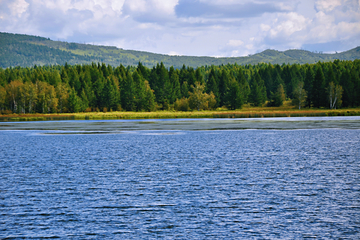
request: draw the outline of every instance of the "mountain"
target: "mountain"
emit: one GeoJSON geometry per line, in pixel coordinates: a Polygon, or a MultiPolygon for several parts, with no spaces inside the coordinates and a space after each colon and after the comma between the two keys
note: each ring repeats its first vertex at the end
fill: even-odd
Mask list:
{"type": "Polygon", "coordinates": [[[66,61],[69,64],[88,64],[100,62],[116,66],[121,64],[125,66],[132,65],[137,65],[139,61],[148,67],[154,66],[158,63],[163,62],[166,67],[173,66],[180,69],[183,65],[194,67],[209,65],[233,64],[236,63],[240,65],[255,64],[263,62],[276,64],[291,63],[298,63],[302,64],[307,63],[314,63],[320,61],[331,61],[336,59],[343,60],[351,60],[360,59],[360,47],[355,48],[344,52],[332,54],[315,53],[303,50],[290,50],[284,51],[268,50],[252,55],[245,57],[227,57],[223,58],[207,57],[181,56],[172,56],[141,51],[127,50],[110,46],[100,46],[88,44],[70,43],[58,41],[53,41],[48,38],[20,34],[0,33],[0,67],[4,68],[20,66],[23,67],[31,67],[35,65],[64,65],[66,61]]]}

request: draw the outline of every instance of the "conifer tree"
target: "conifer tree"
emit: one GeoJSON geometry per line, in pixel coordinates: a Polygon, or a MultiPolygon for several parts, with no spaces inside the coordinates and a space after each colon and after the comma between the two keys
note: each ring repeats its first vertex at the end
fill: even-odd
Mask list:
{"type": "Polygon", "coordinates": [[[351,81],[352,85],[354,86],[352,91],[351,92],[351,100],[352,98],[351,104],[353,107],[358,106],[360,105],[360,75],[359,73],[360,66],[358,66],[359,69],[356,69],[356,65],[354,63],[350,71],[351,81]]]}
{"type": "Polygon", "coordinates": [[[55,72],[51,72],[50,75],[49,84],[55,87],[61,82],[61,77],[58,71],[53,71],[55,72]]]}
{"type": "Polygon", "coordinates": [[[229,87],[226,93],[226,104],[227,108],[231,109],[235,109],[233,110],[240,108],[243,104],[243,98],[241,94],[240,87],[238,83],[235,79],[231,79],[229,85],[229,87]]]}
{"type": "MultiPolygon", "coordinates": [[[[187,69],[187,73],[186,80],[189,86],[190,86],[194,85],[196,81],[195,72],[193,68],[192,67],[188,67],[187,69]]],[[[192,89],[194,88],[190,88],[190,91],[194,90],[192,89]]]]}
{"type": "Polygon", "coordinates": [[[282,84],[279,84],[277,90],[273,93],[271,93],[271,100],[269,104],[270,106],[274,106],[277,107],[282,106],[284,101],[285,101],[286,97],[284,89],[282,84]]]}
{"type": "Polygon", "coordinates": [[[128,72],[127,70],[127,76],[122,89],[121,90],[121,97],[122,101],[121,104],[124,109],[128,111],[133,111],[135,108],[135,103],[134,98],[135,100],[134,85],[132,75],[129,70],[128,72]]]}
{"type": "Polygon", "coordinates": [[[143,79],[140,74],[136,71],[132,74],[134,85],[134,90],[135,100],[134,98],[135,104],[135,109],[136,111],[140,111],[144,109],[145,93],[146,95],[145,83],[143,79]]]}
{"type": "Polygon", "coordinates": [[[215,95],[215,99],[219,105],[220,99],[218,84],[217,75],[213,66],[212,65],[209,75],[208,80],[206,86],[206,91],[209,95],[211,92],[215,95]]]}
{"type": "Polygon", "coordinates": [[[306,73],[304,81],[304,89],[307,94],[307,97],[305,101],[305,106],[309,108],[311,107],[312,102],[314,102],[313,97],[313,89],[314,77],[314,73],[311,66],[307,66],[306,73]]]}
{"type": "Polygon", "coordinates": [[[271,72],[271,64],[267,65],[266,66],[259,69],[259,74],[262,79],[263,79],[267,92],[267,98],[271,98],[272,93],[276,91],[277,90],[277,86],[274,86],[274,85],[271,72]]]}
{"type": "Polygon", "coordinates": [[[147,111],[151,111],[155,110],[156,105],[155,101],[155,97],[153,93],[153,90],[151,89],[149,84],[148,81],[145,80],[145,100],[143,106],[144,110],[147,111]]]}
{"type": "Polygon", "coordinates": [[[171,86],[169,78],[168,72],[163,63],[161,61],[161,65],[157,64],[156,70],[157,76],[156,81],[154,85],[154,89],[157,103],[161,104],[164,109],[169,102],[169,98],[171,98],[171,86]]]}
{"type": "Polygon", "coordinates": [[[242,98],[241,105],[247,102],[248,101],[248,97],[250,93],[250,87],[243,73],[243,70],[240,68],[237,75],[237,81],[239,85],[241,97],[242,98]]]}
{"type": "Polygon", "coordinates": [[[201,69],[199,68],[197,68],[195,72],[195,81],[201,83],[199,84],[204,84],[205,82],[204,83],[204,78],[201,72],[201,69]]]}
{"type": "Polygon", "coordinates": [[[180,99],[181,97],[181,91],[179,79],[179,75],[178,74],[173,67],[170,67],[169,74],[170,83],[172,87],[172,92],[171,96],[170,101],[171,104],[175,102],[176,99],[180,99]]]}
{"type": "Polygon", "coordinates": [[[261,106],[266,100],[266,89],[264,83],[264,82],[261,78],[258,72],[256,71],[252,78],[251,85],[251,89],[250,98],[252,103],[256,106],[261,106]]]}
{"type": "Polygon", "coordinates": [[[348,69],[342,68],[340,80],[340,85],[343,86],[343,95],[342,99],[343,99],[342,105],[345,107],[351,107],[352,105],[352,93],[355,86],[353,84],[351,80],[350,72],[348,69]]]}
{"type": "Polygon", "coordinates": [[[226,101],[226,93],[228,89],[229,81],[229,76],[226,69],[223,69],[220,76],[219,81],[219,85],[218,83],[220,101],[219,106],[221,106],[225,105],[226,101]]]}
{"type": "Polygon", "coordinates": [[[181,86],[181,91],[182,97],[188,98],[189,96],[189,87],[187,82],[185,80],[181,86]]]}
{"type": "Polygon", "coordinates": [[[96,102],[95,106],[98,108],[103,108],[103,96],[104,80],[102,76],[96,80],[93,84],[94,94],[94,102],[96,102]]]}
{"type": "Polygon", "coordinates": [[[281,78],[283,81],[285,85],[286,96],[292,96],[292,89],[293,91],[291,84],[291,78],[292,78],[290,69],[290,65],[288,64],[283,66],[281,74],[281,78]]]}
{"type": "Polygon", "coordinates": [[[68,100],[68,108],[70,112],[75,113],[79,112],[81,107],[81,99],[78,97],[76,92],[74,88],[71,88],[68,100]]]}
{"type": "Polygon", "coordinates": [[[137,68],[138,73],[146,80],[149,79],[149,72],[147,68],[145,67],[144,66],[141,62],[139,62],[137,68]]]}
{"type": "Polygon", "coordinates": [[[323,73],[322,68],[320,64],[318,64],[316,72],[314,79],[312,96],[314,107],[318,108],[326,105],[326,101],[327,97],[326,98],[325,83],[325,78],[323,73]]]}

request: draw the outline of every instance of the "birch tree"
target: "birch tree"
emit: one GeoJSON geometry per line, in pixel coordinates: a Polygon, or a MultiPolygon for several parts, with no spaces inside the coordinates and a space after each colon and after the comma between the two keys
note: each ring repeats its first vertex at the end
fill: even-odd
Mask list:
{"type": "Polygon", "coordinates": [[[11,81],[8,85],[6,90],[9,95],[12,107],[13,112],[17,112],[18,110],[18,104],[20,96],[20,88],[23,83],[19,80],[14,80],[16,81],[11,81]]]}
{"type": "Polygon", "coordinates": [[[25,113],[27,109],[28,114],[29,113],[31,113],[35,107],[36,103],[37,95],[36,85],[31,82],[27,82],[23,84],[21,88],[21,93],[23,105],[24,113],[25,113]]]}
{"type": "Polygon", "coordinates": [[[329,99],[330,109],[336,109],[337,104],[339,107],[341,104],[341,100],[343,91],[342,86],[338,85],[335,85],[334,82],[330,82],[329,84],[328,91],[329,95],[329,99]]]}
{"type": "Polygon", "coordinates": [[[6,96],[7,92],[6,94],[6,90],[5,88],[0,86],[0,109],[1,111],[4,110],[5,106],[6,96]]]}
{"type": "Polygon", "coordinates": [[[304,88],[304,83],[300,81],[294,89],[293,94],[294,97],[292,101],[293,105],[298,106],[299,110],[300,110],[302,106],[304,106],[306,100],[307,94],[306,96],[306,92],[304,88]]]}
{"type": "Polygon", "coordinates": [[[60,111],[60,113],[64,112],[64,109],[66,105],[67,100],[69,96],[69,90],[66,84],[64,83],[59,83],[56,88],[55,91],[56,91],[56,95],[58,99],[58,107],[60,111]]]}

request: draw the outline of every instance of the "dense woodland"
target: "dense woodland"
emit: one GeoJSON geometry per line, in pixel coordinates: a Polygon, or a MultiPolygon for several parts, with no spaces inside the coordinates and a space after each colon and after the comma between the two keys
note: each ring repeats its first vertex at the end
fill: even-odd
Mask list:
{"type": "Polygon", "coordinates": [[[285,100],[292,100],[293,105],[299,108],[327,108],[356,107],[360,106],[360,60],[348,61],[335,60],[334,62],[319,62],[315,64],[285,64],[281,65],[263,64],[241,66],[236,64],[230,64],[218,66],[206,66],[195,68],[184,66],[178,70],[173,67],[166,68],[163,63],[157,65],[150,69],[140,63],[136,66],[122,66],[114,67],[104,64],[79,65],[49,66],[26,68],[18,67],[14,68],[0,69],[0,109],[2,113],[54,113],[96,111],[134,111],[177,110],[181,111],[213,109],[224,106],[228,109],[239,109],[246,103],[256,106],[281,106],[285,100]]]}

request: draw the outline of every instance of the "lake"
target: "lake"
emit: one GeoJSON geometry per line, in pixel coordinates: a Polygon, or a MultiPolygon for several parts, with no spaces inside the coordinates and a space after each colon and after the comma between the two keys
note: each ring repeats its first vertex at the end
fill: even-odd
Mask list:
{"type": "Polygon", "coordinates": [[[150,239],[158,238],[183,239],[233,239],[266,238],[277,239],[311,238],[360,239],[360,117],[309,117],[303,118],[237,119],[191,119],[135,120],[61,121],[27,122],[0,122],[0,239],[23,238],[150,239]]]}

